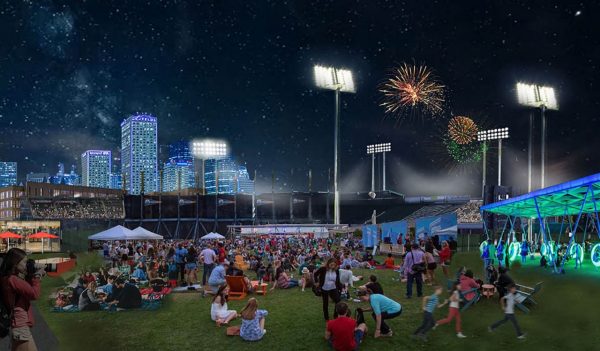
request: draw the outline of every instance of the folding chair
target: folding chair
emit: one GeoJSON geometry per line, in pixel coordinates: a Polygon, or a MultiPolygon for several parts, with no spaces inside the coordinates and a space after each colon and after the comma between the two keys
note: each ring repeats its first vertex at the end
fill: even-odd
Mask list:
{"type": "Polygon", "coordinates": [[[245,281],[243,276],[226,276],[225,278],[227,283],[229,287],[229,300],[241,300],[245,298],[247,294],[247,289],[245,281]]]}
{"type": "Polygon", "coordinates": [[[516,284],[517,288],[516,297],[516,306],[524,312],[529,314],[530,309],[524,305],[527,303],[532,303],[533,305],[537,305],[537,302],[532,297],[541,290],[543,282],[538,282],[532,287],[516,284]]]}

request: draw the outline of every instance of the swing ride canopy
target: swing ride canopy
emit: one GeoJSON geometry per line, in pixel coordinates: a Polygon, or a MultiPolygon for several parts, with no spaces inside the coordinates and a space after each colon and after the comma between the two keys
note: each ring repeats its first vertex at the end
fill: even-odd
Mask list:
{"type": "Polygon", "coordinates": [[[486,205],[481,207],[481,211],[510,216],[535,218],[533,217],[546,217],[570,215],[578,215],[581,213],[596,213],[600,208],[600,173],[549,187],[502,201],[486,205]]]}

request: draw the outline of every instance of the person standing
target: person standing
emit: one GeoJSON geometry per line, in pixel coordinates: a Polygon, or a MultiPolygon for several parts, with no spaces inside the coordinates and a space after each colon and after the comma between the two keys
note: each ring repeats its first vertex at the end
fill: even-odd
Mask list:
{"type": "Polygon", "coordinates": [[[188,252],[186,248],[184,248],[182,244],[179,244],[177,249],[175,251],[175,261],[179,269],[179,271],[181,278],[181,283],[184,284],[186,280],[185,273],[185,258],[188,252]]]}
{"type": "MultiPolygon", "coordinates": [[[[376,323],[376,328],[374,336],[375,338],[384,337],[391,337],[393,333],[390,327],[385,322],[386,319],[392,319],[400,315],[402,311],[402,306],[397,302],[381,294],[373,294],[368,289],[360,288],[357,293],[361,300],[365,302],[369,302],[371,307],[358,309],[359,313],[368,311],[372,311],[372,315],[376,323]]],[[[359,317],[357,321],[362,322],[364,317],[359,317]]]]}
{"type": "Polygon", "coordinates": [[[525,339],[525,334],[522,332],[514,314],[514,307],[517,295],[516,294],[516,284],[511,284],[508,290],[510,292],[501,299],[501,306],[504,312],[504,318],[496,322],[489,327],[488,328],[489,332],[493,332],[496,328],[505,323],[510,321],[513,325],[517,334],[517,339],[525,339]]]}
{"type": "Polygon", "coordinates": [[[424,256],[424,252],[420,248],[418,244],[412,244],[411,251],[406,254],[404,262],[404,269],[407,274],[407,287],[406,298],[411,298],[413,291],[412,287],[414,282],[416,282],[417,288],[417,297],[423,297],[422,289],[423,281],[422,275],[426,270],[426,268],[424,256]]]}
{"type": "MultiPolygon", "coordinates": [[[[338,266],[335,258],[330,258],[325,265],[316,270],[314,274],[315,285],[321,292],[323,310],[323,314],[326,321],[329,320],[329,312],[328,310],[329,298],[336,304],[340,301],[340,296],[343,286],[340,281],[340,276],[338,266]]],[[[333,317],[336,317],[335,312],[333,317]]]]}
{"type": "Polygon", "coordinates": [[[450,266],[451,262],[452,252],[450,249],[449,243],[447,241],[443,241],[442,244],[442,248],[440,252],[439,253],[439,258],[442,268],[443,273],[447,280],[449,278],[448,267],[450,266]]]}
{"type": "Polygon", "coordinates": [[[200,256],[203,263],[203,270],[202,285],[205,286],[208,278],[211,274],[214,267],[217,256],[215,252],[209,244],[207,247],[202,250],[200,256]]]}
{"type": "Polygon", "coordinates": [[[37,346],[30,330],[34,325],[33,313],[31,309],[31,301],[39,299],[40,293],[40,278],[45,275],[44,268],[38,269],[33,272],[28,272],[27,257],[26,252],[18,248],[12,248],[6,254],[0,267],[0,287],[1,297],[4,305],[8,307],[12,312],[10,328],[11,348],[12,351],[20,350],[37,351],[37,346]],[[25,275],[25,279],[20,278],[19,275],[25,275]]]}

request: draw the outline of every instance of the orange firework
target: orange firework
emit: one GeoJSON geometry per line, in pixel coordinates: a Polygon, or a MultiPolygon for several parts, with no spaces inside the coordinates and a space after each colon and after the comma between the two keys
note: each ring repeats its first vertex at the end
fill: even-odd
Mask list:
{"type": "Polygon", "coordinates": [[[457,116],[450,119],[448,126],[448,132],[449,136],[452,140],[458,144],[463,145],[469,144],[477,138],[478,128],[476,124],[471,118],[463,116],[457,116]]]}
{"type": "Polygon", "coordinates": [[[384,95],[385,99],[380,105],[384,107],[386,113],[392,113],[397,114],[400,118],[406,112],[412,112],[425,111],[432,115],[436,115],[441,112],[444,101],[444,85],[440,84],[430,68],[423,65],[418,66],[405,64],[395,69],[393,74],[386,82],[382,84],[379,90],[384,95]]]}

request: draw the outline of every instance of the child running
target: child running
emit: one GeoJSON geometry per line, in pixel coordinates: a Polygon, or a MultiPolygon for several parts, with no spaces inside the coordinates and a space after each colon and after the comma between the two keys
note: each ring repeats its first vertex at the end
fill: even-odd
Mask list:
{"type": "Polygon", "coordinates": [[[438,304],[439,300],[439,296],[443,293],[443,288],[440,286],[436,286],[433,294],[429,296],[425,296],[423,299],[423,304],[422,308],[424,312],[423,316],[424,316],[423,322],[419,328],[414,332],[413,337],[420,337],[423,341],[427,341],[426,334],[429,330],[435,326],[435,321],[433,317],[433,313],[436,307],[442,307],[444,304],[438,304]]]}
{"type": "Polygon", "coordinates": [[[498,327],[506,322],[511,321],[516,331],[518,339],[525,339],[525,334],[521,330],[517,321],[514,314],[514,308],[516,297],[516,284],[511,284],[508,288],[509,293],[504,296],[501,300],[501,305],[503,310],[505,314],[504,319],[500,320],[493,324],[487,329],[492,332],[498,327]]]}
{"type": "Polygon", "coordinates": [[[456,283],[453,286],[452,293],[450,299],[445,301],[442,306],[449,302],[449,313],[447,318],[437,321],[433,329],[437,329],[437,326],[449,323],[454,319],[456,320],[455,322],[456,334],[458,338],[467,338],[462,332],[461,325],[461,321],[459,309],[460,303],[460,297],[459,293],[460,289],[460,284],[456,283]]]}

